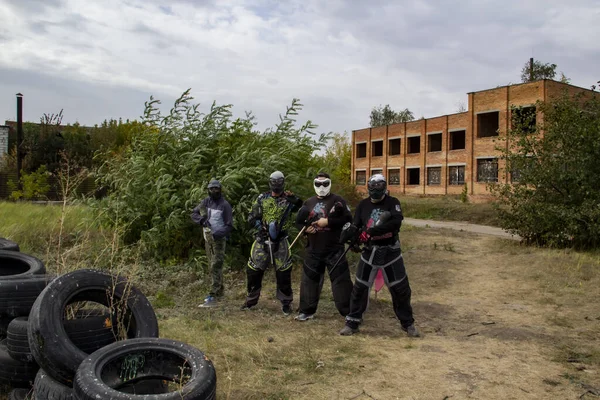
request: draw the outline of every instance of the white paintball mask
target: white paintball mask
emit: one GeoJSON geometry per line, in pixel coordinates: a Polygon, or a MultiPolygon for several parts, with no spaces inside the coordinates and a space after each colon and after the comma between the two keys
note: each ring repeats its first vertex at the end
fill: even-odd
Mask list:
{"type": "Polygon", "coordinates": [[[324,197],[326,196],[330,193],[331,189],[331,179],[327,178],[323,179],[316,178],[313,183],[316,194],[320,197],[324,197]]]}

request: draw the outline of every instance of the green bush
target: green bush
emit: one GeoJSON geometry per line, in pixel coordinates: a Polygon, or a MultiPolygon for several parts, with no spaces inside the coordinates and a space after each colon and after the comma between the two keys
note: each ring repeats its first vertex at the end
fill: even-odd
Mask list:
{"type": "Polygon", "coordinates": [[[125,237],[127,244],[143,240],[154,256],[163,259],[178,259],[195,256],[193,249],[202,253],[200,229],[191,222],[190,212],[207,194],[206,186],[212,177],[221,180],[225,197],[232,205],[234,212],[234,231],[228,249],[229,257],[243,259],[247,258],[253,237],[245,221],[252,204],[259,193],[268,190],[268,176],[275,170],[281,170],[286,175],[286,189],[290,189],[303,198],[312,194],[312,179],[318,167],[313,154],[326,144],[327,135],[316,136],[312,131],[315,127],[310,121],[297,128],[294,119],[302,105],[295,99],[275,128],[261,132],[254,130],[254,117],[248,113],[245,118],[231,119],[231,105],[217,106],[214,102],[207,114],[201,114],[187,90],[175,103],[170,113],[164,117],[156,108],[158,101],[152,98],[146,104],[145,113],[138,130],[133,136],[130,148],[122,152],[121,157],[103,165],[98,172],[99,184],[106,186],[110,192],[105,199],[94,203],[94,207],[114,224],[125,227],[125,237]]]}
{"type": "Polygon", "coordinates": [[[48,173],[45,165],[41,165],[35,172],[28,173],[22,170],[21,182],[22,186],[22,190],[18,190],[16,184],[11,179],[7,183],[7,187],[11,193],[9,198],[14,201],[21,199],[32,200],[38,200],[46,198],[46,196],[50,189],[50,186],[48,182],[48,173]]]}

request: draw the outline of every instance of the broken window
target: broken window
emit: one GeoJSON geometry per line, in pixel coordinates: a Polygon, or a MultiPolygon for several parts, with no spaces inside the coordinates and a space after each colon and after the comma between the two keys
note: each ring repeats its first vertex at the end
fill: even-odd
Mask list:
{"type": "Polygon", "coordinates": [[[440,185],[441,183],[441,167],[428,167],[427,170],[427,184],[430,185],[440,185]]]}
{"type": "Polygon", "coordinates": [[[448,168],[448,181],[449,185],[463,185],[465,182],[465,166],[451,166],[449,167],[448,168]]]}
{"type": "Polygon", "coordinates": [[[390,139],[389,142],[389,155],[399,155],[401,152],[401,141],[400,137],[395,139],[390,139]]]}
{"type": "Polygon", "coordinates": [[[512,129],[526,134],[530,134],[536,131],[536,106],[528,106],[524,107],[513,108],[511,113],[512,119],[512,129]]]}
{"type": "Polygon", "coordinates": [[[437,133],[439,134],[432,134],[428,135],[428,151],[431,152],[437,152],[442,151],[442,133],[437,133]]]}
{"type": "Polygon", "coordinates": [[[366,171],[356,171],[356,175],[355,184],[358,185],[365,185],[366,183],[366,171]]]}
{"type": "Polygon", "coordinates": [[[409,137],[407,138],[408,142],[408,146],[407,153],[410,154],[420,153],[420,136],[415,136],[413,137],[409,137]]]}
{"type": "Polygon", "coordinates": [[[410,168],[408,169],[407,170],[407,184],[410,185],[419,185],[420,183],[420,168],[410,168]]]}
{"type": "Polygon", "coordinates": [[[498,182],[498,162],[496,158],[488,158],[486,159],[477,159],[477,182],[498,182]]]}
{"type": "Polygon", "coordinates": [[[366,150],[367,144],[365,143],[357,143],[356,146],[356,158],[365,158],[366,156],[366,150]]]}
{"type": "Polygon", "coordinates": [[[477,114],[478,134],[478,138],[498,136],[499,122],[499,112],[497,111],[489,112],[477,114]]]}
{"type": "Polygon", "coordinates": [[[390,169],[388,170],[389,178],[389,185],[400,185],[400,169],[390,169]]]}
{"type": "Polygon", "coordinates": [[[372,157],[373,157],[383,156],[383,140],[380,140],[376,141],[372,141],[371,146],[372,144],[372,157]]]}
{"type": "Polygon", "coordinates": [[[454,150],[465,149],[466,147],[466,130],[460,130],[458,131],[454,131],[450,132],[450,150],[454,150]]]}

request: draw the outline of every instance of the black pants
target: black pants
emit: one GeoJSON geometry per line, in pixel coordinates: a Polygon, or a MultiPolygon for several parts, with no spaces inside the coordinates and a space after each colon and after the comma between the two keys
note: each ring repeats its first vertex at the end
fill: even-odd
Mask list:
{"type": "Polygon", "coordinates": [[[293,297],[291,278],[292,271],[287,238],[286,238],[277,243],[272,244],[270,249],[267,243],[256,241],[253,244],[249,261],[246,269],[247,275],[247,296],[245,305],[249,307],[255,306],[258,302],[261,293],[263,277],[266,270],[270,265],[274,265],[275,269],[277,290],[277,298],[281,301],[282,305],[288,305],[292,303],[293,297]],[[271,261],[271,253],[273,257],[273,261],[271,261]]]}
{"type": "Polygon", "coordinates": [[[394,311],[404,329],[414,323],[411,301],[411,291],[399,245],[376,247],[363,251],[357,270],[356,277],[351,296],[350,311],[346,318],[346,325],[357,329],[362,321],[362,317],[368,305],[370,289],[375,279],[378,269],[383,268],[383,274],[385,282],[391,294],[394,311]]]}
{"type": "Polygon", "coordinates": [[[352,283],[349,270],[348,263],[345,256],[335,268],[332,272],[334,264],[344,252],[344,248],[340,247],[331,252],[325,253],[318,253],[308,252],[304,260],[303,273],[300,290],[300,302],[299,313],[314,314],[317,310],[318,305],[324,281],[325,269],[329,272],[334,300],[336,308],[342,316],[346,316],[349,312],[350,296],[352,289],[352,283]]]}

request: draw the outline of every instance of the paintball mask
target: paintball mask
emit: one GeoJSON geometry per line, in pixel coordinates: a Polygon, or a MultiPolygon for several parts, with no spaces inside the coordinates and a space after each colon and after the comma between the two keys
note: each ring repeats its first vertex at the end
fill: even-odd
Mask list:
{"type": "Polygon", "coordinates": [[[317,195],[317,196],[322,197],[328,196],[331,190],[331,179],[327,178],[316,178],[314,181],[314,188],[317,195]]]}
{"type": "Polygon", "coordinates": [[[211,180],[208,185],[208,190],[210,198],[214,200],[218,200],[221,196],[221,190],[222,190],[220,182],[217,180],[211,180]]]}
{"type": "Polygon", "coordinates": [[[370,197],[374,200],[379,200],[383,198],[386,193],[387,189],[387,183],[384,176],[381,174],[375,174],[369,179],[368,184],[368,192],[370,197]]]}
{"type": "Polygon", "coordinates": [[[282,172],[278,171],[275,171],[270,175],[269,180],[269,186],[271,191],[276,194],[280,194],[283,193],[285,184],[285,178],[282,172]]]}

